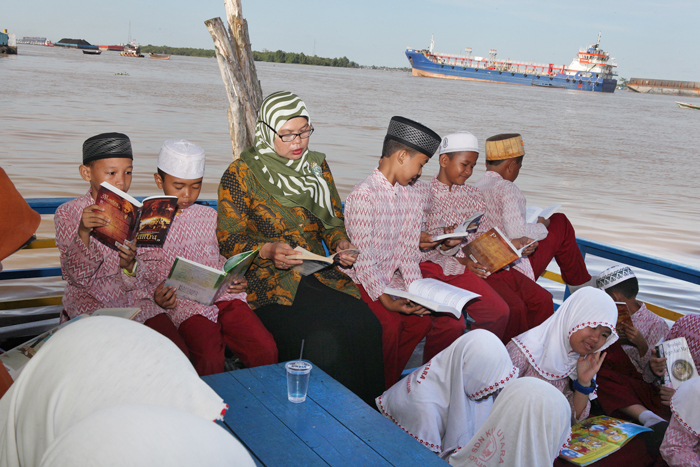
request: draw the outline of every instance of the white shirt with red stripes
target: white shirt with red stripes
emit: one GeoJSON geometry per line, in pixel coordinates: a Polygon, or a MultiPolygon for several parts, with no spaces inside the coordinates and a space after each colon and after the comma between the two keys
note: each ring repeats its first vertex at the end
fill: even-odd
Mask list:
{"type": "Polygon", "coordinates": [[[414,281],[422,278],[419,266],[420,258],[419,243],[422,219],[422,199],[418,188],[411,186],[392,185],[380,170],[374,169],[373,173],[363,181],[358,183],[345,201],[345,226],[351,241],[361,252],[352,268],[344,270],[356,284],[361,284],[371,298],[376,301],[386,286],[403,290],[414,281]]]}

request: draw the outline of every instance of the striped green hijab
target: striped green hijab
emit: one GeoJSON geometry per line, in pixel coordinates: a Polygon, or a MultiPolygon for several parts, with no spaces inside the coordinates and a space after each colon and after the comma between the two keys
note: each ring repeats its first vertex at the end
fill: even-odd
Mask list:
{"type": "Polygon", "coordinates": [[[306,117],[310,124],[310,118],[304,103],[299,97],[289,91],[280,91],[269,95],[262,103],[259,111],[254,146],[245,150],[241,155],[241,159],[248,165],[258,182],[281,204],[289,207],[300,206],[305,208],[321,220],[326,228],[342,226],[343,222],[335,215],[331,201],[331,194],[327,183],[322,174],[321,166],[325,158],[325,154],[305,150],[300,159],[292,160],[279,156],[274,149],[275,133],[262,122],[266,123],[277,131],[290,119],[296,117],[306,117]]]}

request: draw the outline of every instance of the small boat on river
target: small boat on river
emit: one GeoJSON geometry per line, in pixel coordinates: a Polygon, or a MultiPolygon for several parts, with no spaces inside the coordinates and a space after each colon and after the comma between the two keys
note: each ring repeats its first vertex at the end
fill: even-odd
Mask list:
{"type": "Polygon", "coordinates": [[[693,109],[700,110],[700,104],[692,104],[675,101],[676,104],[681,108],[693,109]]]}
{"type": "Polygon", "coordinates": [[[91,55],[99,55],[103,52],[100,50],[82,50],[83,55],[84,54],[91,55]]]}
{"type": "Polygon", "coordinates": [[[154,53],[150,53],[149,56],[149,58],[156,59],[168,60],[170,59],[170,55],[165,55],[154,53]]]}

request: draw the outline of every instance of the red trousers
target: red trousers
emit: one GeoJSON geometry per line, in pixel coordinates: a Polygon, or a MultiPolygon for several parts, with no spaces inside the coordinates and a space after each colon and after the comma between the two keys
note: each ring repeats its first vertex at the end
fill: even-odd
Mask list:
{"type": "Polygon", "coordinates": [[[190,353],[185,342],[178,332],[178,330],[170,318],[166,313],[161,313],[145,321],[144,324],[150,328],[160,333],[175,343],[183,352],[190,359],[190,353]]]}
{"type": "Polygon", "coordinates": [[[386,388],[388,389],[399,380],[401,374],[417,345],[426,336],[426,349],[436,353],[450,345],[454,340],[462,335],[466,327],[464,320],[445,315],[420,317],[415,315],[407,315],[387,310],[379,300],[373,301],[362,286],[358,285],[363,299],[381,323],[382,329],[382,345],[386,388]]]}
{"type": "Polygon", "coordinates": [[[264,326],[257,316],[244,301],[238,300],[215,303],[219,309],[218,323],[214,323],[202,315],[195,315],[184,321],[180,326],[178,331],[187,346],[194,366],[200,376],[224,372],[225,346],[228,346],[231,350],[243,363],[247,368],[278,363],[278,352],[274,339],[271,334],[264,326]]]}
{"type": "MultiPolygon", "coordinates": [[[[467,303],[464,311],[476,321],[471,327],[489,330],[502,339],[510,316],[509,306],[490,285],[469,270],[465,270],[464,274],[451,276],[445,275],[441,266],[432,262],[424,262],[419,265],[424,278],[433,278],[452,285],[481,295],[482,296],[467,303]]],[[[429,348],[426,340],[424,359],[425,363],[443,349],[429,348]]]]}
{"type": "Polygon", "coordinates": [[[504,334],[500,336],[505,345],[514,337],[540,324],[552,315],[554,311],[552,295],[545,289],[515,269],[511,268],[507,270],[502,270],[490,275],[485,281],[503,298],[510,310],[510,315],[504,334]]]}
{"type": "Polygon", "coordinates": [[[539,242],[536,251],[529,258],[536,278],[542,274],[552,259],[555,259],[560,268],[562,277],[566,284],[576,286],[582,284],[592,279],[586,267],[585,262],[576,242],[575,231],[567,217],[561,213],[555,213],[550,218],[547,237],[539,242]]]}

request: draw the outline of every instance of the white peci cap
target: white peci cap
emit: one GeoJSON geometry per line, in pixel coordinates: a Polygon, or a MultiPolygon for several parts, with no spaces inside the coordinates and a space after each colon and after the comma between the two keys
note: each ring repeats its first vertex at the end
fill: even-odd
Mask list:
{"type": "Polygon", "coordinates": [[[163,143],[158,158],[157,167],[161,170],[169,175],[179,178],[186,179],[198,179],[204,176],[205,168],[205,152],[201,147],[185,140],[168,140],[163,143]]]}
{"type": "Polygon", "coordinates": [[[438,150],[438,154],[450,153],[468,151],[479,152],[478,145],[478,140],[472,133],[464,131],[466,132],[461,132],[453,133],[443,137],[442,141],[438,150]]]}

